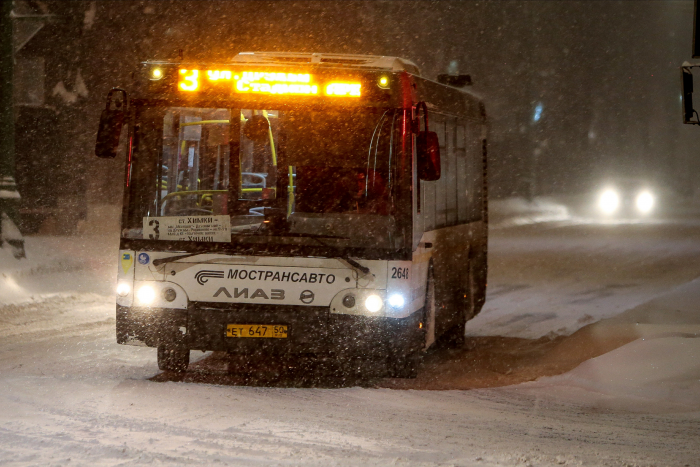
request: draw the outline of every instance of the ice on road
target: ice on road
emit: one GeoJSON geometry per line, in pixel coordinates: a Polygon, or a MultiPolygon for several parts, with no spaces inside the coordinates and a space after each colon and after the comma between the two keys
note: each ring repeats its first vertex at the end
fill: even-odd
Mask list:
{"type": "Polygon", "coordinates": [[[28,261],[19,264],[0,253],[0,465],[459,465],[463,466],[546,465],[698,465],[697,447],[700,436],[700,351],[696,305],[700,300],[700,227],[691,222],[612,226],[558,221],[510,226],[491,232],[489,297],[483,313],[468,325],[468,348],[457,351],[436,350],[427,355],[416,380],[361,380],[337,387],[291,387],[282,380],[272,387],[239,386],[241,380],[204,372],[214,355],[194,363],[192,371],[178,381],[158,374],[154,349],[120,346],[115,343],[113,279],[116,268],[116,237],[102,236],[27,239],[28,261]]]}

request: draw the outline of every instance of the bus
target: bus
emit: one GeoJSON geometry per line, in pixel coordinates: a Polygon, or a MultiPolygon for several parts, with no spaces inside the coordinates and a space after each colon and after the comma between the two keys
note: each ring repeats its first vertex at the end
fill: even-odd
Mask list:
{"type": "Polygon", "coordinates": [[[481,99],[454,84],[455,76],[425,79],[414,62],[396,57],[340,54],[243,52],[227,63],[145,61],[128,89],[112,88],[101,116],[95,155],[114,158],[118,151],[123,126],[127,127],[126,159],[116,299],[116,336],[119,344],[155,347],[160,370],[185,372],[192,349],[274,357],[308,356],[339,361],[357,359],[377,364],[388,377],[414,377],[420,354],[435,344],[456,347],[464,343],[466,322],[479,312],[485,300],[487,261],[486,113],[481,99]]]}

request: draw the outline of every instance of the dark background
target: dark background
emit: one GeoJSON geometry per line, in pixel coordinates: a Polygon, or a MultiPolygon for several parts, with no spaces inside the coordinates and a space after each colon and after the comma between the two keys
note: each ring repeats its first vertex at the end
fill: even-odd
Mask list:
{"type": "Polygon", "coordinates": [[[119,162],[97,160],[90,152],[105,94],[113,86],[126,85],[140,60],[177,57],[178,49],[184,49],[185,58],[224,61],[241,51],[296,51],[396,55],[414,60],[428,78],[449,70],[472,74],[472,90],[485,98],[490,124],[489,149],[491,195],[496,197],[583,193],[597,187],[601,177],[616,173],[655,178],[685,196],[693,196],[698,188],[700,129],[681,124],[679,65],[691,56],[693,1],[280,1],[171,1],[23,2],[27,8],[52,12],[65,18],[36,37],[31,53],[54,57],[61,65],[45,72],[45,105],[58,109],[55,126],[65,135],[48,153],[80,168],[84,183],[89,203],[118,203],[122,174],[119,162]],[[79,70],[87,91],[71,104],[54,91],[59,79],[73,92],[79,70]],[[533,119],[538,103],[542,110],[539,122],[533,119]]]}

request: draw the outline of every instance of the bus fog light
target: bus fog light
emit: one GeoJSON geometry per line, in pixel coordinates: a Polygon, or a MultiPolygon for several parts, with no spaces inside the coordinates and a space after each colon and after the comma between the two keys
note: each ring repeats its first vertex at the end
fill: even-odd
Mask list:
{"type": "Polygon", "coordinates": [[[365,306],[368,311],[373,312],[378,312],[382,307],[383,303],[381,297],[378,295],[373,294],[368,296],[365,301],[365,306]]]}
{"type": "Polygon", "coordinates": [[[174,301],[177,295],[175,290],[171,288],[167,288],[163,290],[162,295],[165,300],[169,302],[170,302],[174,301]]]}
{"type": "Polygon", "coordinates": [[[116,290],[117,295],[123,297],[127,296],[130,292],[131,290],[130,286],[126,283],[119,283],[116,290]]]}
{"type": "Polygon", "coordinates": [[[355,297],[351,294],[347,294],[342,300],[343,305],[347,308],[352,308],[355,306],[356,302],[355,297]]]}
{"type": "Polygon", "coordinates": [[[155,299],[155,295],[156,297],[155,291],[152,287],[148,285],[144,285],[139,289],[137,293],[137,297],[140,303],[147,305],[152,304],[155,299]]]}
{"type": "Polygon", "coordinates": [[[394,294],[390,296],[388,301],[390,306],[394,308],[400,308],[404,306],[405,302],[403,295],[399,294],[394,294]]]}

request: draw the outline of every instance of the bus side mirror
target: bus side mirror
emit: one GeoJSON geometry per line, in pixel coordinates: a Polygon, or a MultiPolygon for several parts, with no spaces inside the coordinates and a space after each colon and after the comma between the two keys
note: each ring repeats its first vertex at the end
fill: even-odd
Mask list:
{"type": "Polygon", "coordinates": [[[125,119],[127,103],[127,94],[125,90],[117,88],[113,88],[108,94],[106,107],[101,114],[96,142],[95,151],[96,156],[102,158],[115,158],[117,153],[121,132],[125,119]],[[121,93],[121,99],[115,97],[115,93],[121,93]]]}
{"type": "Polygon", "coordinates": [[[417,169],[418,176],[420,180],[429,181],[435,181],[440,179],[441,173],[440,150],[439,141],[437,133],[429,130],[428,125],[428,114],[425,102],[421,102],[416,105],[418,115],[422,107],[423,111],[425,126],[425,131],[419,131],[419,116],[414,125],[415,131],[417,132],[416,141],[417,169]]]}

